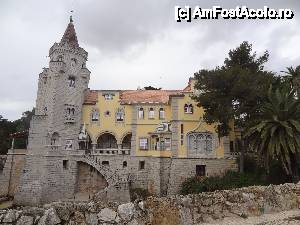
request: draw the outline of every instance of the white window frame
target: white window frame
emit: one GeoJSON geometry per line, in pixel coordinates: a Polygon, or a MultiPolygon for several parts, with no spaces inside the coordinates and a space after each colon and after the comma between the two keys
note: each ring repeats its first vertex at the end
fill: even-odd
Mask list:
{"type": "Polygon", "coordinates": [[[164,142],[164,146],[165,150],[171,150],[171,138],[165,138],[164,142]]]}
{"type": "Polygon", "coordinates": [[[105,100],[113,100],[113,95],[111,93],[107,93],[103,95],[105,100]]]}
{"type": "Polygon", "coordinates": [[[142,107],[140,107],[138,111],[138,118],[140,119],[144,119],[144,108],[142,107]]]}
{"type": "Polygon", "coordinates": [[[124,120],[125,114],[123,109],[118,109],[116,113],[116,121],[119,122],[123,122],[124,120]]]}
{"type": "Polygon", "coordinates": [[[99,120],[100,113],[99,112],[97,109],[93,109],[91,115],[91,121],[94,122],[98,122],[99,120]]]}
{"type": "Polygon", "coordinates": [[[149,146],[149,143],[148,138],[142,138],[144,137],[140,138],[139,139],[139,149],[142,150],[148,150],[149,146]]]}
{"type": "Polygon", "coordinates": [[[165,112],[164,108],[160,108],[159,111],[159,119],[163,119],[161,120],[165,119],[165,112]]]}
{"type": "Polygon", "coordinates": [[[73,76],[69,76],[68,79],[68,86],[72,88],[75,88],[76,78],[73,76]]]}
{"type": "Polygon", "coordinates": [[[148,115],[148,119],[154,119],[155,117],[155,110],[152,106],[150,109],[149,107],[148,115]]]}

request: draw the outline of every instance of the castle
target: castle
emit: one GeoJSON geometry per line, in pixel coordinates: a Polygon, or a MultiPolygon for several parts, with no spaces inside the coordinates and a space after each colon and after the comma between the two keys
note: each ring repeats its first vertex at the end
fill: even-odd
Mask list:
{"type": "Polygon", "coordinates": [[[49,51],[49,68],[44,68],[39,77],[35,114],[32,119],[28,139],[28,145],[26,150],[10,149],[3,171],[0,174],[0,195],[13,195],[15,204],[37,205],[58,200],[89,199],[93,194],[101,192],[107,198],[113,200],[127,201],[129,197],[128,193],[130,188],[140,188],[147,189],[150,193],[161,196],[179,193],[181,183],[187,178],[194,176],[208,176],[222,173],[228,169],[236,169],[235,159],[230,155],[230,149],[233,145],[234,137],[233,131],[228,137],[219,138],[213,125],[209,125],[202,121],[203,111],[191,97],[194,92],[194,80],[190,79],[187,86],[181,90],[89,90],[88,85],[91,74],[86,65],[88,54],[84,49],[79,46],[72,17],[60,42],[53,45],[49,51]]]}

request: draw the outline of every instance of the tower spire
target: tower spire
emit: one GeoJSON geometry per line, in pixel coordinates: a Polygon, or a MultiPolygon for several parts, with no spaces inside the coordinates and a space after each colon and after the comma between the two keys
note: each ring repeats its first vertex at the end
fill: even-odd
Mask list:
{"type": "MultiPolygon", "coordinates": [[[[63,44],[67,44],[72,47],[74,48],[79,47],[79,46],[78,42],[77,37],[74,26],[73,21],[72,14],[70,17],[70,21],[65,31],[60,43],[63,44]]],[[[73,12],[72,10],[71,12],[73,12]]]]}
{"type": "Polygon", "coordinates": [[[73,10],[71,10],[70,13],[71,13],[70,18],[70,23],[74,22],[73,21],[72,14],[73,14],[73,10]]]}

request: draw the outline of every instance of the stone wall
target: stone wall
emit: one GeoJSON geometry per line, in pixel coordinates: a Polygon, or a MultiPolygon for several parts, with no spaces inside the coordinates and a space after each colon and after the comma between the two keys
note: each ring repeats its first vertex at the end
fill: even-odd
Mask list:
{"type": "Polygon", "coordinates": [[[183,196],[179,195],[161,198],[154,197],[150,197],[144,201],[138,200],[133,203],[118,204],[111,202],[102,202],[92,201],[88,203],[62,202],[47,204],[42,207],[19,207],[15,209],[0,210],[0,224],[33,225],[69,225],[73,224],[88,225],[120,224],[135,225],[186,225],[201,224],[204,222],[212,222],[216,223],[226,217],[240,217],[245,218],[249,216],[258,216],[267,213],[278,212],[286,210],[299,209],[300,203],[300,184],[285,184],[276,186],[256,186],[238,189],[220,191],[183,196]]]}
{"type": "Polygon", "coordinates": [[[79,198],[87,199],[90,197],[94,194],[104,189],[108,186],[107,182],[105,179],[99,172],[89,165],[85,163],[79,162],[78,165],[78,170],[76,187],[75,191],[78,199],[79,198]]]}
{"type": "Polygon", "coordinates": [[[1,160],[2,164],[4,161],[4,166],[2,171],[0,167],[0,196],[14,196],[16,191],[19,184],[20,178],[21,175],[23,170],[25,157],[26,149],[10,149],[6,157],[6,160],[1,160]]]}
{"type": "MultiPolygon", "coordinates": [[[[7,195],[9,189],[9,194],[14,197],[15,203],[21,205],[35,205],[47,203],[60,200],[72,200],[78,197],[82,200],[84,190],[88,188],[94,192],[102,190],[104,187],[109,186],[107,196],[112,199],[117,200],[120,196],[125,202],[129,199],[121,196],[127,196],[129,185],[133,188],[141,188],[146,189],[152,194],[156,196],[164,196],[178,193],[182,183],[186,178],[195,176],[196,172],[196,165],[206,165],[206,175],[220,174],[229,169],[236,170],[235,159],[216,159],[218,158],[207,159],[144,157],[125,155],[101,155],[93,157],[94,165],[87,162],[84,153],[79,151],[73,153],[66,156],[57,151],[48,151],[47,156],[28,153],[26,156],[26,161],[24,166],[24,155],[11,154],[9,155],[3,172],[0,176],[1,195],[7,195]],[[140,162],[145,162],[144,168],[140,168],[140,162]],[[116,179],[117,183],[107,180],[112,178],[116,179]],[[88,187],[91,183],[93,179],[93,187],[88,187]],[[82,163],[88,163],[85,168],[82,163]],[[90,171],[91,165],[93,168],[91,173],[90,171]],[[110,165],[103,166],[105,163],[110,165]],[[116,192],[114,188],[118,189],[116,192]]],[[[84,200],[88,200],[90,196],[86,195],[84,200]]]]}

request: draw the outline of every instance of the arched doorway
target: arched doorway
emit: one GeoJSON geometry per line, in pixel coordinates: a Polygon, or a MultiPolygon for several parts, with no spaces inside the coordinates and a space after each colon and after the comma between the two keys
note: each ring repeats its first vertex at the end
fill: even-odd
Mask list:
{"type": "Polygon", "coordinates": [[[122,143],[122,149],[131,149],[131,141],[132,135],[133,134],[129,133],[123,138],[122,143]]]}
{"type": "Polygon", "coordinates": [[[117,141],[114,135],[110,133],[105,133],[101,135],[100,135],[97,140],[97,149],[116,149],[118,148],[117,143],[117,141]]]}
{"type": "Polygon", "coordinates": [[[93,196],[95,194],[108,187],[108,183],[102,174],[96,169],[92,166],[84,162],[79,161],[77,165],[77,176],[75,192],[75,200],[86,201],[90,200],[93,196]]]}

